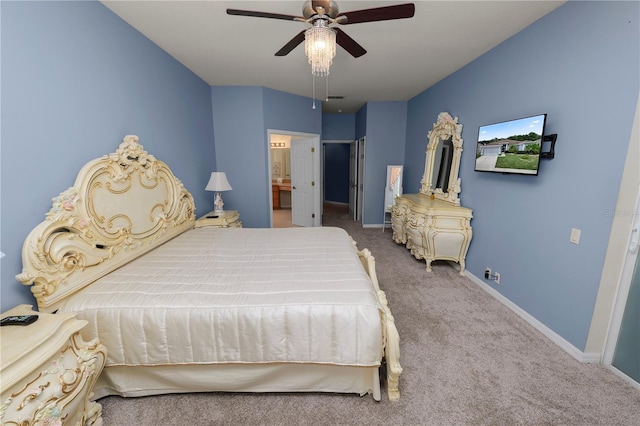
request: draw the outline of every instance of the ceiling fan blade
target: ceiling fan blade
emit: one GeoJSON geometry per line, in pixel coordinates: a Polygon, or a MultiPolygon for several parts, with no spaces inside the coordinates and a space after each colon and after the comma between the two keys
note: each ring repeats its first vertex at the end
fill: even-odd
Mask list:
{"type": "Polygon", "coordinates": [[[341,13],[336,18],[338,23],[344,25],[389,20],[410,18],[414,16],[415,12],[415,6],[412,2],[406,4],[396,5],[341,13]]]}
{"type": "Polygon", "coordinates": [[[346,50],[350,54],[354,57],[357,58],[367,53],[365,49],[352,38],[339,28],[333,28],[336,32],[336,43],[346,50]]]}
{"type": "Polygon", "coordinates": [[[289,53],[296,47],[305,40],[305,29],[299,33],[279,50],[274,56],[285,56],[289,53]]]}
{"type": "Polygon", "coordinates": [[[232,9],[227,9],[226,12],[230,15],[256,17],[275,19],[285,20],[290,21],[300,21],[305,22],[307,21],[303,18],[291,15],[278,14],[265,12],[251,11],[232,9]]]}

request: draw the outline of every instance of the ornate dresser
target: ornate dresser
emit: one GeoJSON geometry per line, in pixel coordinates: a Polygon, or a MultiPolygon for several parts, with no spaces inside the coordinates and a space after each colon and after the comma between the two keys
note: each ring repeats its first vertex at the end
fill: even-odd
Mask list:
{"type": "Polygon", "coordinates": [[[441,112],[430,133],[427,147],[425,166],[420,192],[416,194],[406,194],[396,197],[392,210],[392,219],[393,239],[396,243],[404,244],[417,259],[425,259],[427,271],[431,271],[431,262],[435,260],[450,260],[459,263],[461,276],[465,274],[465,259],[472,236],[472,229],[470,223],[472,216],[472,209],[460,206],[459,196],[460,190],[460,179],[458,175],[463,141],[461,137],[462,125],[458,123],[458,117],[452,118],[447,112],[441,112]]]}
{"type": "Polygon", "coordinates": [[[2,314],[2,318],[9,316],[32,315],[37,314],[38,318],[34,323],[24,326],[11,325],[1,327],[1,351],[0,378],[1,382],[0,421],[1,425],[100,425],[102,421],[100,404],[90,401],[93,387],[104,366],[106,358],[106,348],[97,341],[85,343],[78,332],[86,325],[86,321],[76,320],[72,314],[50,314],[32,311],[30,305],[20,305],[2,314]]]}

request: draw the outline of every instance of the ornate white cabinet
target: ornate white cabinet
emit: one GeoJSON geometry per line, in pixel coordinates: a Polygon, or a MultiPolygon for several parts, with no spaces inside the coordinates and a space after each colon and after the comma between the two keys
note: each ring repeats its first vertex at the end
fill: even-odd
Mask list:
{"type": "Polygon", "coordinates": [[[97,341],[86,343],[81,339],[79,331],[86,325],[86,321],[76,320],[72,314],[49,314],[32,311],[30,305],[20,305],[2,314],[2,318],[9,316],[38,314],[38,321],[26,326],[4,326],[0,328],[1,346],[0,382],[2,386],[0,405],[0,424],[5,425],[101,425],[101,405],[91,400],[93,386],[104,366],[106,358],[106,348],[97,341]]]}
{"type": "Polygon", "coordinates": [[[472,236],[472,229],[470,223],[472,216],[472,210],[461,206],[458,196],[460,189],[460,181],[458,174],[463,142],[461,135],[462,125],[458,123],[458,118],[452,118],[447,112],[441,112],[429,135],[424,173],[420,192],[416,194],[406,194],[396,197],[392,211],[392,219],[393,238],[396,243],[405,244],[415,258],[426,260],[426,270],[431,272],[431,262],[435,260],[451,260],[459,263],[461,276],[465,274],[465,259],[472,236]]]}

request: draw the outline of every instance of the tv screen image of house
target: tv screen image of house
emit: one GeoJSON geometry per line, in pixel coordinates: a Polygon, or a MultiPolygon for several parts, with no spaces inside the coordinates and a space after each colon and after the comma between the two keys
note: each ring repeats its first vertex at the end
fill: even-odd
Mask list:
{"type": "Polygon", "coordinates": [[[479,127],[475,166],[475,171],[484,172],[492,172],[510,174],[538,175],[540,154],[546,119],[546,114],[532,116],[491,124],[479,127]]]}

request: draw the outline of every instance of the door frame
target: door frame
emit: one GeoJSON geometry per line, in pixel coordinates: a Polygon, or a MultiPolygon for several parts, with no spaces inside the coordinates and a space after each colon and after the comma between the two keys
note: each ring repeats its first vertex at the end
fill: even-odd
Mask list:
{"type": "Polygon", "coordinates": [[[635,219],[640,212],[637,211],[637,202],[640,195],[640,171],[637,167],[637,159],[640,155],[640,146],[636,143],[640,137],[640,94],[639,92],[623,174],[618,193],[618,197],[614,210],[604,212],[613,217],[611,231],[593,314],[585,349],[587,355],[592,354],[593,362],[600,362],[615,374],[627,381],[633,386],[640,389],[640,384],[616,368],[611,365],[617,342],[629,292],[637,253],[630,253],[628,249],[635,219]]]}
{"type": "MultiPolygon", "coordinates": [[[[631,385],[640,390],[640,383],[621,371],[612,364],[616,349],[629,294],[631,287],[634,274],[640,274],[640,270],[636,270],[637,261],[640,250],[636,248],[633,253],[629,249],[633,230],[631,230],[627,242],[623,266],[609,324],[602,362],[615,374],[629,382],[631,385]]],[[[638,186],[636,196],[636,207],[633,227],[637,227],[640,221],[637,216],[640,211],[640,186],[638,186]]],[[[635,212],[627,212],[631,215],[635,212]]]]}
{"type": "Polygon", "coordinates": [[[266,147],[267,149],[267,178],[265,184],[267,190],[269,207],[269,219],[270,227],[273,228],[273,203],[272,196],[271,159],[270,151],[271,147],[270,143],[272,135],[283,135],[291,137],[291,143],[294,144],[296,139],[312,139],[312,147],[317,155],[313,156],[313,179],[316,184],[312,187],[313,197],[313,202],[312,211],[315,215],[312,222],[314,227],[322,226],[322,195],[320,181],[321,183],[320,150],[320,135],[318,134],[272,129],[267,129],[266,147]]]}
{"type": "Polygon", "coordinates": [[[366,155],[365,157],[366,141],[366,135],[357,140],[358,148],[357,153],[358,157],[357,162],[357,191],[356,214],[356,220],[364,224],[364,192],[365,172],[366,170],[365,165],[366,155]]]}
{"type": "Polygon", "coordinates": [[[357,221],[357,216],[358,174],[358,151],[359,141],[355,140],[350,143],[349,176],[349,216],[353,221],[357,221]]]}

